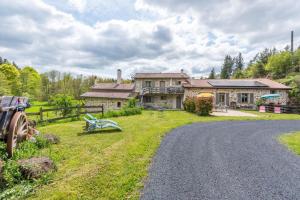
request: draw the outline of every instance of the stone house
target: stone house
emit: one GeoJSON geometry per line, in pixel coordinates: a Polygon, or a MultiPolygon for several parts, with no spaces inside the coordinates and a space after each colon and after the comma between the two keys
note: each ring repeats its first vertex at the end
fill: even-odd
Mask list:
{"type": "Polygon", "coordinates": [[[122,79],[121,78],[121,70],[118,70],[117,75],[117,82],[115,83],[98,83],[91,87],[89,91],[81,95],[81,96],[85,101],[85,105],[88,106],[99,106],[103,105],[105,110],[119,109],[126,105],[127,100],[131,98],[135,98],[136,96],[135,89],[135,85],[132,83],[127,84],[121,83],[122,79]]]}
{"type": "Polygon", "coordinates": [[[163,107],[171,109],[181,109],[184,96],[184,88],[182,87],[183,83],[187,83],[189,77],[182,69],[180,73],[136,73],[135,78],[135,90],[139,97],[140,101],[144,106],[149,107],[163,107]]]}
{"type": "Polygon", "coordinates": [[[273,103],[278,103],[283,105],[287,104],[288,100],[288,92],[291,88],[279,83],[269,79],[236,79],[232,80],[212,79],[211,80],[207,79],[202,80],[200,79],[191,79],[189,83],[184,84],[185,93],[184,94],[184,98],[191,96],[195,96],[201,93],[209,93],[213,94],[213,104],[216,105],[222,104],[233,108],[238,107],[251,108],[255,108],[256,103],[262,95],[271,94],[280,94],[280,98],[273,100],[273,103]]]}
{"type": "Polygon", "coordinates": [[[213,96],[213,102],[214,106],[222,104],[234,108],[255,108],[256,103],[262,95],[271,94],[280,94],[280,98],[273,102],[285,105],[288,101],[288,92],[291,88],[269,79],[205,79],[197,79],[191,78],[183,71],[176,73],[135,73],[134,82],[129,84],[121,84],[121,70],[117,70],[117,83],[98,83],[91,87],[90,91],[81,95],[81,97],[85,99],[87,105],[104,105],[105,110],[122,108],[126,103],[129,98],[138,98],[140,103],[146,107],[162,107],[170,109],[182,109],[182,103],[186,97],[192,97],[202,93],[211,93],[213,96]]]}

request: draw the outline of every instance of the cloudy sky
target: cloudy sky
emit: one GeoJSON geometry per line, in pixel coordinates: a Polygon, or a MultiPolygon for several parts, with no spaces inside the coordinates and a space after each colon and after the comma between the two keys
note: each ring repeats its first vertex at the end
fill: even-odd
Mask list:
{"type": "Polygon", "coordinates": [[[129,77],[131,73],[139,71],[163,72],[174,72],[183,69],[194,76],[207,75],[212,67],[219,69],[226,54],[234,56],[241,51],[248,62],[259,50],[274,47],[281,49],[290,42],[290,30],[295,30],[295,46],[300,45],[300,1],[288,0],[283,1],[261,0],[157,0],[19,0],[0,0],[0,56],[14,61],[21,66],[30,65],[42,72],[55,69],[64,72],[70,72],[76,74],[93,74],[101,76],[114,77],[118,68],[122,68],[124,76],[129,77]]]}

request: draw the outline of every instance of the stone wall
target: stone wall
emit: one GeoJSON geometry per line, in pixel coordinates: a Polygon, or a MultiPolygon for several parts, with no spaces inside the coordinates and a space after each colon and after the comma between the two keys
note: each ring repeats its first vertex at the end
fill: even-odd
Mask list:
{"type": "MultiPolygon", "coordinates": [[[[88,106],[99,106],[104,105],[104,110],[105,112],[109,110],[117,110],[123,107],[127,102],[127,100],[125,99],[119,99],[101,98],[85,98],[85,105],[88,106]],[[122,103],[121,104],[121,107],[118,107],[118,102],[122,103]]],[[[92,110],[94,111],[98,110],[93,108],[92,110]]]]}
{"type": "MultiPolygon", "coordinates": [[[[165,95],[155,95],[156,96],[151,96],[152,98],[152,102],[150,103],[145,103],[144,101],[144,105],[148,105],[157,106],[163,107],[169,109],[176,109],[176,99],[178,95],[166,95],[166,99],[164,100],[160,99],[162,98],[160,97],[165,95]]],[[[183,100],[183,95],[182,98],[183,100]]]]}
{"type": "MultiPolygon", "coordinates": [[[[228,93],[229,95],[229,103],[232,102],[236,102],[238,106],[246,106],[250,104],[248,103],[238,103],[238,93],[253,93],[254,97],[254,103],[251,105],[255,105],[256,101],[259,100],[262,95],[270,94],[272,90],[266,89],[213,89],[193,88],[185,88],[184,99],[188,96],[195,96],[201,93],[212,93],[215,98],[217,93],[228,93]]],[[[280,98],[273,100],[268,100],[268,103],[272,102],[277,103],[284,105],[288,102],[288,91],[286,90],[276,90],[275,92],[276,94],[280,94],[280,98]]],[[[214,105],[216,101],[214,97],[214,105]]]]}

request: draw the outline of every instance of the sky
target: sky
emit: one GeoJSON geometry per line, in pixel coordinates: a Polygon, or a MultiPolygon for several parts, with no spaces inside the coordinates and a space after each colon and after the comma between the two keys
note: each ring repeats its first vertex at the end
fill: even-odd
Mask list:
{"type": "Polygon", "coordinates": [[[241,52],[246,63],[258,52],[266,48],[274,48],[281,49],[290,44],[290,31],[294,29],[294,39],[296,48],[300,45],[300,1],[288,0],[282,1],[264,0],[172,0],[18,0],[0,0],[0,56],[16,62],[20,66],[32,66],[40,72],[55,70],[74,74],[94,75],[108,77],[115,77],[117,69],[122,69],[124,79],[129,77],[136,72],[179,72],[181,68],[194,77],[207,76],[213,67],[219,72],[226,54],[234,56],[241,52]]]}

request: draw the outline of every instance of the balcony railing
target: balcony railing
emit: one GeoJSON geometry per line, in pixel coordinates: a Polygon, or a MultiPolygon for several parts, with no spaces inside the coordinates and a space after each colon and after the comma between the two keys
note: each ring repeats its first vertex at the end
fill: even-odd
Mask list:
{"type": "Polygon", "coordinates": [[[183,87],[144,87],[141,92],[143,96],[143,94],[183,94],[184,92],[184,91],[183,87]]]}

